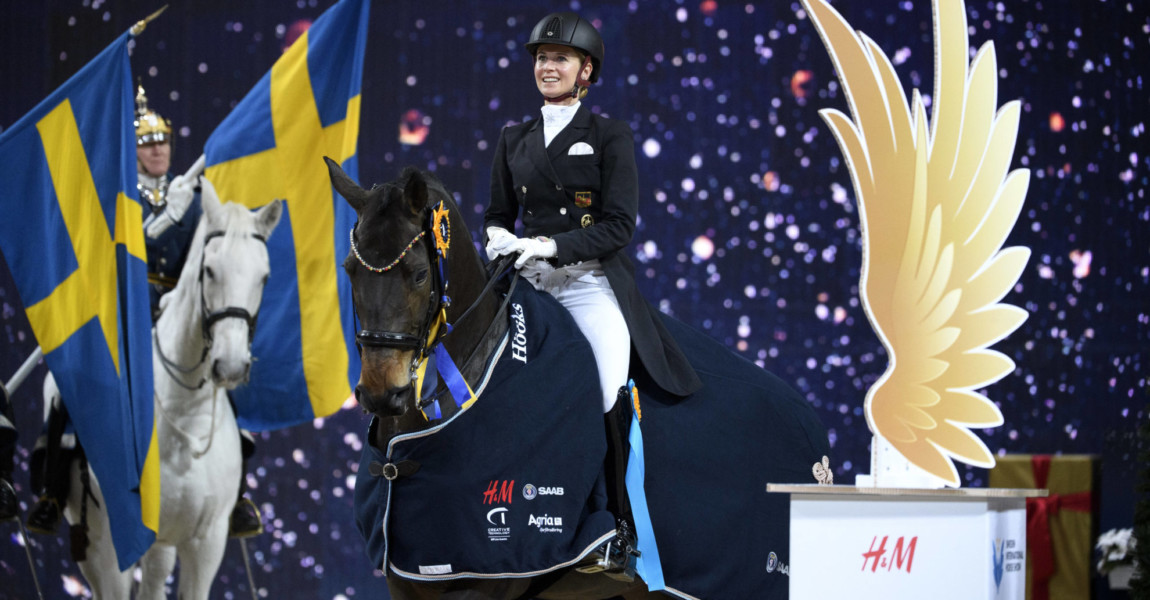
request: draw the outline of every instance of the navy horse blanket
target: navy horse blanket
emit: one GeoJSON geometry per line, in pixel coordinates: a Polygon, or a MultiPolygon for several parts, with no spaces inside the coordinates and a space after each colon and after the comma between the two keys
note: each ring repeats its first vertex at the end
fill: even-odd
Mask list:
{"type": "MultiPolygon", "coordinates": [[[[394,437],[385,452],[366,444],[355,491],[357,521],[373,564],[389,574],[417,580],[530,576],[575,564],[614,533],[614,518],[605,509],[602,463],[606,449],[595,363],[589,346],[567,313],[550,295],[519,285],[512,295],[508,339],[485,380],[476,389],[480,399],[450,420],[425,431],[394,437]]],[[[705,384],[701,391],[686,398],[664,394],[632,360],[634,382],[638,389],[645,476],[645,499],[632,497],[632,503],[646,503],[658,549],[642,548],[645,560],[658,555],[666,593],[683,598],[787,598],[789,582],[789,496],[765,493],[766,483],[815,483],[812,467],[829,454],[826,431],[807,402],[779,378],[736,355],[720,343],[674,319],[663,316],[665,324],[705,384]]]]}

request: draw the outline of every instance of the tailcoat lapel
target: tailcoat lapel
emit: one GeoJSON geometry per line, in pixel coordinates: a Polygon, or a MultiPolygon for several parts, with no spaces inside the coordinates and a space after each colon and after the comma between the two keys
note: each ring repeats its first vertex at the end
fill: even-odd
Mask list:
{"type": "Polygon", "coordinates": [[[546,176],[554,184],[558,185],[562,183],[554,169],[548,156],[547,149],[544,145],[544,133],[541,119],[536,119],[525,137],[523,144],[525,153],[535,168],[546,176]]]}

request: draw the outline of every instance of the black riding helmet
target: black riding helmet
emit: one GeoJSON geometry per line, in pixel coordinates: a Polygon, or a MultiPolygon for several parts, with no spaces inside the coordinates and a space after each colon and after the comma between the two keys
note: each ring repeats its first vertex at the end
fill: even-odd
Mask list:
{"type": "Polygon", "coordinates": [[[539,21],[532,31],[529,40],[524,46],[534,58],[539,45],[552,44],[571,47],[581,51],[590,57],[592,64],[592,71],[588,82],[597,82],[601,64],[604,56],[604,46],[600,34],[592,24],[573,12],[560,12],[547,15],[539,21]]]}

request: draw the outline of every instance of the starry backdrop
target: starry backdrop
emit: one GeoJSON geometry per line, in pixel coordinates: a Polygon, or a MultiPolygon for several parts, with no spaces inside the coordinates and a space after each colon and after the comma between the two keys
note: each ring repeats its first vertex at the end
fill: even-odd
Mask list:
{"type": "MultiPolygon", "coordinates": [[[[869,439],[862,407],[865,392],[886,367],[886,358],[859,301],[860,231],[854,192],[837,144],[816,112],[825,106],[848,110],[826,50],[798,2],[663,0],[620,2],[373,2],[362,96],[360,179],[365,184],[392,180],[406,164],[434,172],[456,196],[476,234],[488,193],[490,164],[501,127],[536,116],[540,102],[523,45],[534,23],[550,10],[576,10],[599,26],[607,46],[602,78],[584,101],[593,111],[628,121],[635,133],[640,179],[640,221],[631,248],[640,288],[651,302],[789,382],[810,402],[829,431],[836,483],[869,471],[869,439]]],[[[1150,11],[1141,1],[968,0],[967,15],[972,48],[993,41],[999,63],[998,102],[1022,101],[1021,123],[1013,167],[1032,171],[1026,204],[1007,246],[1029,246],[1034,254],[1008,301],[1031,313],[1020,329],[994,347],[1016,361],[1016,371],[985,391],[1000,406],[1006,424],[980,433],[994,453],[1089,453],[1101,455],[1101,529],[1131,525],[1136,423],[1146,419],[1150,270],[1146,70],[1150,48],[1150,11]]],[[[351,491],[368,418],[351,406],[325,420],[259,435],[259,451],[247,467],[253,496],[263,510],[269,532],[248,542],[260,598],[385,598],[384,579],[368,562],[352,518],[351,491]]],[[[170,9],[133,43],[131,67],[148,91],[152,107],[172,120],[177,134],[172,172],[183,172],[200,153],[209,134],[302,30],[332,2],[326,0],[172,0],[170,9]]],[[[158,2],[52,0],[5,3],[0,13],[0,132],[16,120],[158,2]]],[[[933,38],[929,1],[835,2],[851,24],[873,38],[892,59],[904,84],[933,92],[933,38]]],[[[5,266],[0,266],[0,377],[7,379],[36,345],[5,266]]],[[[63,537],[35,537],[31,549],[50,598],[87,594],[63,537]]],[[[16,483],[23,502],[31,504],[26,461],[40,424],[42,364],[14,397],[20,439],[16,483]]],[[[0,524],[0,598],[31,598],[31,580],[15,526],[0,524]]],[[[211,598],[250,598],[239,545],[232,541],[211,598]]],[[[966,486],[986,486],[986,470],[960,467],[966,486]]]]}

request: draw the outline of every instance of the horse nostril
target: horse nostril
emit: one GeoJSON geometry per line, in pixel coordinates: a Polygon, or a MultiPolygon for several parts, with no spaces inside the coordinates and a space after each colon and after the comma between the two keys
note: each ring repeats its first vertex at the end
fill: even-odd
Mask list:
{"type": "Polygon", "coordinates": [[[361,398],[361,387],[357,385],[354,390],[354,396],[356,400],[356,402],[362,405],[361,398]]]}
{"type": "Polygon", "coordinates": [[[220,379],[219,364],[219,360],[212,360],[212,366],[211,371],[214,379],[218,380],[220,379]]]}

